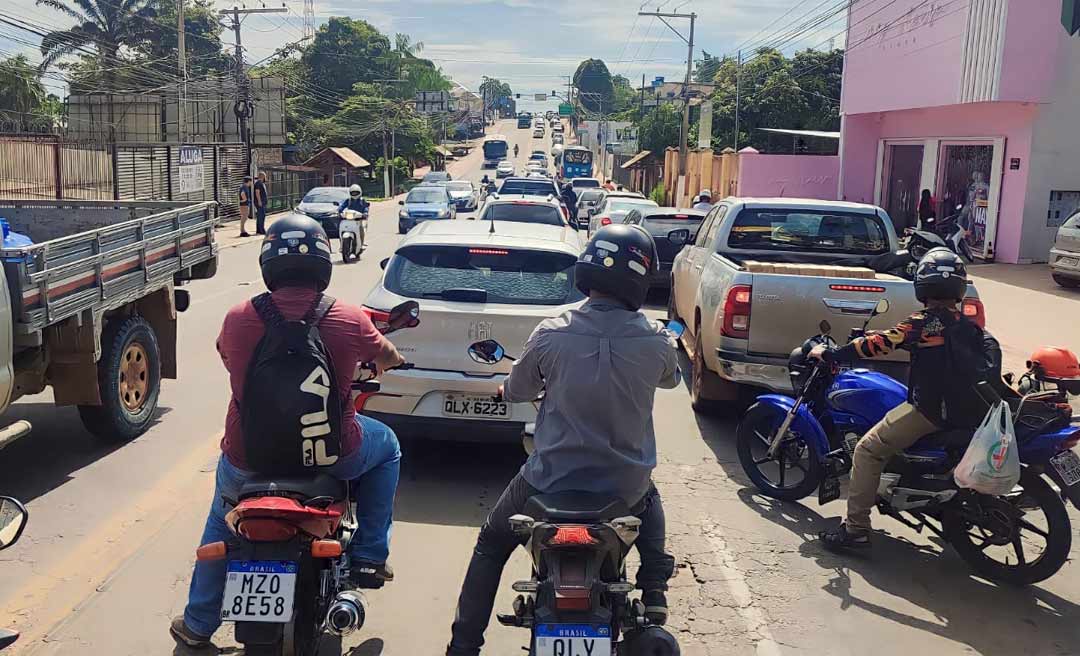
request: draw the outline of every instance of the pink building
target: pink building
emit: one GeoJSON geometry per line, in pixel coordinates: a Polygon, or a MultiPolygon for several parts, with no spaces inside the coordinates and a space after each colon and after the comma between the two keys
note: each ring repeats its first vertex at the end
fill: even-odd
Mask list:
{"type": "Polygon", "coordinates": [[[1062,0],[857,0],[849,10],[842,104],[839,187],[843,199],[881,204],[900,227],[915,225],[921,190],[931,190],[938,218],[958,212],[973,228],[972,247],[983,258],[1014,263],[1046,261],[1057,227],[1080,202],[1080,38],[1069,38],[1059,23],[1062,0]]]}

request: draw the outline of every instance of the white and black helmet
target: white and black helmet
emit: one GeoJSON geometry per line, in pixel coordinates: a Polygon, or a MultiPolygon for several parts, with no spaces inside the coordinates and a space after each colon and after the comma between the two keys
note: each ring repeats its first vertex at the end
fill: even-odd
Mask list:
{"type": "Polygon", "coordinates": [[[362,198],[363,194],[362,187],[358,184],[354,184],[350,186],[349,191],[350,197],[355,198],[362,198]]]}
{"type": "Polygon", "coordinates": [[[320,292],[328,287],[333,269],[329,238],[319,222],[305,215],[293,213],[271,223],[268,228],[261,248],[259,261],[264,282],[271,291],[289,285],[315,284],[320,292]]]}
{"type": "Polygon", "coordinates": [[[924,303],[931,299],[942,300],[950,299],[960,301],[964,298],[967,288],[966,267],[961,257],[944,247],[930,249],[920,260],[917,266],[914,283],[916,298],[924,303]]]}
{"type": "Polygon", "coordinates": [[[612,224],[603,227],[596,231],[586,246],[575,267],[575,279],[577,288],[585,294],[595,290],[618,299],[635,311],[644,303],[649,287],[651,275],[658,271],[659,266],[655,242],[648,232],[636,225],[612,224]]]}

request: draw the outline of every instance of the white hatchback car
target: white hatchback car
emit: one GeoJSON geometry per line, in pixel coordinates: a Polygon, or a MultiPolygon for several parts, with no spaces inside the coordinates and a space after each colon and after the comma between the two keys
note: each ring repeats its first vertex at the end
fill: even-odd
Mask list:
{"type": "Polygon", "coordinates": [[[469,344],[490,338],[498,341],[515,357],[539,322],[579,306],[585,300],[574,283],[574,266],[582,248],[576,232],[567,226],[497,221],[493,225],[486,221],[422,224],[408,234],[385,264],[383,277],[365,301],[367,307],[385,311],[411,299],[420,302],[420,325],[394,333],[392,341],[414,368],[383,373],[380,391],[356,400],[365,413],[388,423],[400,432],[434,439],[464,441],[511,441],[520,439],[526,423],[535,422],[536,410],[532,403],[513,404],[495,399],[496,391],[512,367],[508,360],[494,365],[478,364],[468,353],[469,344]]]}

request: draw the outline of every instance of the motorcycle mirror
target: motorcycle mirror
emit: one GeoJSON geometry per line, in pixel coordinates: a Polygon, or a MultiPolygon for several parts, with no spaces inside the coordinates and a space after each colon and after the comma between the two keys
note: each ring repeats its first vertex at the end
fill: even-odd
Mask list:
{"type": "Polygon", "coordinates": [[[673,245],[683,245],[688,242],[690,233],[689,230],[684,228],[671,231],[667,235],[668,241],[673,245]]]}
{"type": "Polygon", "coordinates": [[[392,309],[389,314],[389,323],[392,330],[404,328],[411,328],[419,325],[419,303],[413,299],[402,303],[392,309]]]}
{"type": "Polygon", "coordinates": [[[17,542],[28,520],[28,512],[21,502],[11,497],[0,497],[0,550],[11,546],[17,542]]]}
{"type": "Polygon", "coordinates": [[[480,364],[494,365],[506,358],[505,350],[497,341],[489,339],[473,343],[468,348],[468,352],[471,359],[480,364]]]}
{"type": "Polygon", "coordinates": [[[819,330],[821,335],[828,335],[831,331],[831,324],[826,320],[822,320],[819,324],[819,330]]]}
{"type": "Polygon", "coordinates": [[[405,204],[404,201],[405,200],[400,200],[399,199],[398,204],[403,206],[405,204]]]}
{"type": "Polygon", "coordinates": [[[380,261],[379,265],[381,269],[385,270],[386,266],[387,266],[390,258],[385,258],[380,261]]]}
{"type": "Polygon", "coordinates": [[[881,298],[877,303],[874,309],[874,315],[880,315],[884,314],[888,312],[890,308],[890,304],[887,299],[881,298]]]}
{"type": "Polygon", "coordinates": [[[666,322],[665,329],[677,339],[681,338],[681,337],[685,331],[685,325],[677,320],[671,320],[666,322]]]}

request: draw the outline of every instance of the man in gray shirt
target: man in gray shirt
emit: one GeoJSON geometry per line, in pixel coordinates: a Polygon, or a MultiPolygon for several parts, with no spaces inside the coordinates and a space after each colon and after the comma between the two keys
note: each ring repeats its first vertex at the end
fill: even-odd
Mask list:
{"type": "Polygon", "coordinates": [[[529,402],[546,390],[536,423],[533,452],[509,485],[483,524],[461,592],[447,656],[478,656],[504,567],[520,540],[510,529],[508,518],[522,511],[531,495],[577,490],[621,497],[642,522],[636,545],[642,561],[636,577],[649,619],[661,625],[667,617],[665,590],[674,569],[674,558],[665,552],[665,519],[659,494],[650,479],[657,462],[652,416],[655,388],[676,388],[680,378],[674,338],[638,310],[648,289],[648,274],[658,264],[653,239],[637,226],[611,225],[596,231],[575,267],[576,285],[590,298],[581,308],[541,323],[532,334],[501,390],[508,402],[529,402]]]}

